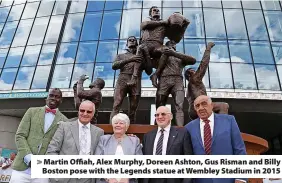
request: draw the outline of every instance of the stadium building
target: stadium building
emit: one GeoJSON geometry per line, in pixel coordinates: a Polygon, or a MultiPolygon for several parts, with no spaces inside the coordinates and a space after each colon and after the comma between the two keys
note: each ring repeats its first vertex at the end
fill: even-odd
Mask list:
{"type": "MultiPolygon", "coordinates": [[[[138,0],[112,1],[84,1],[18,0],[14,1],[6,0],[0,0],[0,121],[0,148],[15,149],[14,135],[21,118],[29,107],[45,105],[44,100],[50,88],[62,88],[64,100],[60,108],[66,116],[70,118],[78,115],[74,109],[72,87],[80,75],[87,74],[91,78],[85,82],[85,88],[92,81],[99,77],[105,80],[106,85],[103,91],[103,101],[99,114],[98,123],[109,123],[109,118],[112,108],[114,87],[119,73],[111,68],[115,55],[124,51],[127,37],[132,35],[140,38],[140,22],[149,16],[149,8],[153,5],[159,6],[163,20],[167,18],[174,12],[180,12],[191,22],[186,31],[184,38],[177,46],[177,51],[194,56],[197,60],[196,64],[188,67],[197,68],[200,62],[207,43],[213,41],[216,45],[212,50],[209,68],[204,80],[208,93],[214,101],[224,101],[230,104],[230,113],[235,116],[242,132],[252,134],[266,139],[269,143],[270,149],[266,154],[282,154],[282,18],[282,2],[278,0],[256,1],[195,1],[191,0],[173,1],[142,1],[138,0]]],[[[152,87],[149,77],[143,72],[142,81],[142,95],[137,114],[138,124],[150,124],[152,115],[154,111],[154,100],[156,89],[152,87]]],[[[123,104],[123,111],[127,111],[127,99],[123,104]]],[[[185,102],[185,114],[189,108],[185,102]]],[[[185,116],[187,123],[189,116],[185,116]]]]}

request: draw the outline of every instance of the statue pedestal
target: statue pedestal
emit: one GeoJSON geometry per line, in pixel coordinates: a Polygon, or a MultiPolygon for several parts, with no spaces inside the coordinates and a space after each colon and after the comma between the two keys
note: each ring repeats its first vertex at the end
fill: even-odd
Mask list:
{"type": "MultiPolygon", "coordinates": [[[[268,142],[265,140],[259,137],[252,135],[244,133],[241,133],[243,139],[245,143],[248,156],[249,155],[258,155],[267,151],[268,149],[268,142]]],[[[127,132],[129,134],[134,134],[140,138],[141,141],[142,139],[144,134],[158,127],[155,125],[143,125],[131,124],[127,132]]],[[[101,128],[105,131],[105,134],[109,134],[113,133],[112,125],[108,124],[98,124],[95,126],[97,126],[101,128]]],[[[250,179],[249,178],[248,183],[261,183],[263,182],[262,179],[250,179]]]]}

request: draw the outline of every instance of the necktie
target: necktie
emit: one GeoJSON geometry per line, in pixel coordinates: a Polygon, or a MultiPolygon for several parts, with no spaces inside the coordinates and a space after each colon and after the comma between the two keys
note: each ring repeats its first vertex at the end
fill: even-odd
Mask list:
{"type": "Polygon", "coordinates": [[[81,136],[80,137],[80,149],[82,153],[82,155],[86,155],[90,152],[87,152],[87,126],[83,125],[82,128],[81,132],[82,132],[81,136]]]}
{"type": "Polygon", "coordinates": [[[54,109],[46,108],[45,111],[47,113],[53,113],[55,115],[56,114],[56,110],[54,109]]]}
{"type": "Polygon", "coordinates": [[[161,134],[158,140],[156,149],[156,153],[154,154],[158,155],[162,155],[162,150],[164,135],[164,129],[162,129],[160,130],[161,134]]]}
{"type": "Polygon", "coordinates": [[[204,129],[204,144],[206,155],[210,155],[211,153],[211,143],[212,141],[211,130],[209,122],[211,121],[208,120],[203,121],[205,122],[204,129]]]}

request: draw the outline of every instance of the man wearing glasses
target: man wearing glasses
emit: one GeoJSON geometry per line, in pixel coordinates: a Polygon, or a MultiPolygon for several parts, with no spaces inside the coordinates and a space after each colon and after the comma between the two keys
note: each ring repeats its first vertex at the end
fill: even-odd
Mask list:
{"type": "MultiPolygon", "coordinates": [[[[104,131],[101,129],[91,124],[90,122],[95,112],[95,104],[88,100],[84,100],[81,104],[79,108],[78,120],[73,121],[66,123],[61,123],[51,141],[48,147],[47,155],[93,155],[95,151],[100,138],[100,136],[104,135],[104,131]]],[[[74,183],[78,181],[73,178],[70,182],[69,179],[50,179],[50,183],[74,183]]],[[[81,180],[78,182],[91,183],[91,179],[79,179],[81,180]]]]}
{"type": "MultiPolygon", "coordinates": [[[[183,128],[177,128],[171,125],[171,121],[173,117],[172,113],[171,113],[170,109],[165,106],[160,106],[157,110],[155,116],[158,127],[144,135],[142,145],[143,143],[143,154],[146,155],[192,155],[193,153],[191,139],[189,132],[183,128]]],[[[165,183],[163,182],[170,183],[190,183],[193,181],[190,179],[185,179],[177,178],[165,179],[162,178],[158,179],[144,179],[142,183],[165,183]]]]}

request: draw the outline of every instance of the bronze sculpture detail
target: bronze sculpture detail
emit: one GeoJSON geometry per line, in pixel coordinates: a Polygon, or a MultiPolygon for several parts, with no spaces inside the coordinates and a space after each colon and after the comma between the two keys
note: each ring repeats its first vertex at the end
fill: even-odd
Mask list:
{"type": "Polygon", "coordinates": [[[165,66],[160,76],[157,89],[156,104],[156,109],[160,106],[165,106],[169,95],[171,94],[173,99],[176,111],[176,123],[179,127],[184,125],[184,117],[183,106],[185,95],[182,73],[185,66],[188,65],[192,65],[196,63],[196,59],[190,56],[177,52],[176,51],[176,45],[174,41],[168,41],[163,51],[164,55],[166,56],[165,61],[165,66]]]}
{"type": "Polygon", "coordinates": [[[137,39],[133,36],[132,36],[127,39],[127,48],[126,53],[117,55],[114,62],[113,61],[112,68],[114,70],[120,70],[120,73],[115,87],[114,98],[113,111],[112,111],[110,119],[119,112],[120,109],[123,101],[127,94],[129,95],[129,113],[128,115],[130,119],[130,122],[134,124],[135,122],[136,111],[138,106],[141,93],[141,78],[143,67],[142,65],[140,66],[138,71],[136,75],[134,75],[135,70],[135,65],[137,64],[141,64],[143,58],[137,55],[136,56],[137,46],[138,46],[137,39]],[[135,80],[135,85],[129,85],[126,83],[130,82],[130,81],[132,77],[136,77],[135,80]]]}
{"type": "Polygon", "coordinates": [[[93,124],[97,124],[97,119],[100,106],[102,102],[102,95],[101,91],[104,87],[105,86],[105,82],[103,79],[99,78],[98,78],[93,82],[89,85],[90,90],[84,90],[83,85],[84,81],[88,79],[88,76],[84,75],[83,75],[79,78],[78,82],[75,83],[73,87],[74,93],[74,101],[76,110],[78,110],[79,107],[81,102],[84,100],[88,100],[92,101],[95,105],[95,113],[93,118],[92,119],[91,123],[93,124]]]}
{"type": "MultiPolygon", "coordinates": [[[[212,47],[214,47],[215,43],[209,42],[202,58],[202,60],[197,70],[196,71],[190,68],[185,71],[185,79],[189,81],[187,89],[186,97],[188,101],[189,105],[188,113],[191,120],[198,118],[198,117],[195,110],[194,109],[194,101],[198,96],[203,95],[207,95],[206,87],[205,86],[202,80],[207,70],[210,60],[210,56],[212,47]]],[[[228,109],[229,107],[227,103],[219,102],[214,102],[214,112],[227,114],[228,113],[228,109]]]]}
{"type": "MultiPolygon", "coordinates": [[[[187,27],[189,23],[183,16],[178,13],[174,14],[169,20],[165,20],[160,19],[160,12],[157,6],[152,6],[149,11],[149,19],[141,23],[142,37],[141,35],[140,44],[137,50],[137,55],[143,57],[146,64],[146,72],[149,76],[152,72],[152,68],[153,66],[157,68],[159,67],[163,68],[164,62],[158,63],[152,63],[150,58],[154,58],[155,62],[161,57],[162,53],[160,48],[163,47],[164,38],[167,37],[176,42],[177,44],[181,40],[187,27]],[[173,32],[178,29],[177,33],[173,32]],[[183,21],[179,21],[180,18],[183,21]]],[[[131,81],[127,85],[135,85],[136,83],[137,73],[139,69],[141,63],[137,63],[135,66],[131,81]]],[[[151,81],[155,81],[156,76],[154,73],[151,77],[151,81]]],[[[154,82],[155,88],[157,86],[154,82]]],[[[158,70],[158,75],[160,72],[158,70]]]]}

